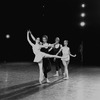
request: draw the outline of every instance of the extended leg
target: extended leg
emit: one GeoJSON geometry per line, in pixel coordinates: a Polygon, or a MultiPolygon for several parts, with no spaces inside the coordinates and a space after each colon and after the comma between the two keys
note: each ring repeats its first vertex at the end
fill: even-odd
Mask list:
{"type": "Polygon", "coordinates": [[[45,53],[44,56],[50,58],[62,58],[62,57],[55,55],[53,55],[45,53]]]}

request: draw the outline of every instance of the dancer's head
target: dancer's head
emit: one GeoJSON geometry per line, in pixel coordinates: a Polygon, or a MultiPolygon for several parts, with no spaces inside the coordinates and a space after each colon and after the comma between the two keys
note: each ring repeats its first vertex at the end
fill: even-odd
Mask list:
{"type": "Polygon", "coordinates": [[[48,37],[49,36],[45,35],[42,37],[42,40],[45,44],[48,40],[48,37]]]}
{"type": "Polygon", "coordinates": [[[58,37],[55,38],[55,43],[59,43],[60,42],[60,38],[58,37]]]}
{"type": "Polygon", "coordinates": [[[68,40],[64,40],[64,46],[67,46],[68,44],[68,40]]]}
{"type": "Polygon", "coordinates": [[[39,43],[40,42],[40,38],[38,36],[36,39],[36,43],[39,43]]]}

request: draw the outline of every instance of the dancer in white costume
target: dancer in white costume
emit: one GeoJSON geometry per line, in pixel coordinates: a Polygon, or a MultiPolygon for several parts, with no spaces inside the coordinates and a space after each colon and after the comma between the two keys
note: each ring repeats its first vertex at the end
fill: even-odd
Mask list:
{"type": "Polygon", "coordinates": [[[70,52],[70,48],[66,45],[68,45],[68,41],[66,40],[64,40],[64,45],[59,51],[57,54],[57,55],[62,51],[63,56],[61,57],[65,57],[61,59],[64,66],[64,79],[69,79],[68,70],[68,65],[70,60],[70,56],[75,57],[76,57],[76,55],[72,55],[70,52]]]}
{"type": "Polygon", "coordinates": [[[38,38],[34,39],[36,38],[31,34],[31,31],[27,31],[27,39],[30,45],[32,46],[33,52],[35,55],[34,62],[37,62],[39,66],[39,72],[40,70],[39,74],[40,73],[39,77],[39,81],[41,85],[44,77],[44,76],[42,67],[43,63],[42,61],[43,57],[48,57],[52,58],[53,57],[58,58],[62,58],[62,57],[55,55],[51,55],[40,51],[40,49],[45,47],[47,47],[40,44],[40,39],[38,38]],[[29,38],[29,35],[30,33],[32,38],[35,42],[35,44],[32,43],[29,38]]]}

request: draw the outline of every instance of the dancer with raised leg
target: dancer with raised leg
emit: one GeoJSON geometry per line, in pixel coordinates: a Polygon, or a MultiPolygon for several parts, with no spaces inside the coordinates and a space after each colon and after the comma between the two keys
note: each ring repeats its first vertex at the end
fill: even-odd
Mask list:
{"type": "Polygon", "coordinates": [[[72,55],[70,52],[70,48],[66,45],[68,45],[68,41],[66,40],[64,40],[64,45],[59,51],[57,54],[58,55],[62,50],[62,57],[65,57],[61,59],[64,66],[64,79],[69,79],[68,69],[68,65],[70,61],[70,56],[75,57],[76,57],[76,55],[72,55]]]}
{"type": "Polygon", "coordinates": [[[44,77],[43,70],[43,62],[42,60],[44,57],[49,58],[47,57],[51,58],[55,57],[56,58],[64,58],[56,55],[51,55],[40,51],[40,49],[46,47],[46,46],[41,45],[40,42],[39,38],[34,39],[36,38],[32,35],[30,30],[28,31],[27,32],[27,39],[29,43],[32,47],[33,52],[35,55],[34,62],[37,62],[39,67],[39,81],[41,85],[44,77]],[[29,38],[29,33],[33,39],[35,42],[36,43],[32,43],[29,38]]]}

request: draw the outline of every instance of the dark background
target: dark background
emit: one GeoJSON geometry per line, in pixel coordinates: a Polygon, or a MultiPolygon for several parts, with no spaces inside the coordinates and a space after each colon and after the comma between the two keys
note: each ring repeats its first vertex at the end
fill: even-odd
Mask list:
{"type": "Polygon", "coordinates": [[[61,38],[61,42],[62,44],[64,39],[68,39],[69,41],[69,46],[71,49],[72,54],[77,54],[77,58],[71,58],[73,62],[79,63],[80,61],[80,56],[79,47],[81,43],[81,41],[83,41],[84,53],[83,52],[84,58],[83,63],[86,64],[90,64],[99,65],[99,59],[100,53],[99,44],[100,40],[99,37],[100,27],[99,29],[100,23],[100,10],[99,12],[100,6],[100,1],[98,0],[91,0],[85,1],[86,6],[83,10],[81,7],[82,0],[50,0],[43,0],[39,1],[37,0],[31,1],[33,2],[28,1],[20,2],[16,1],[10,2],[0,2],[0,62],[5,62],[3,61],[10,62],[16,62],[29,61],[33,61],[34,55],[32,52],[31,46],[28,43],[26,37],[26,33],[28,29],[30,29],[35,37],[40,36],[38,37],[42,37],[45,33],[49,38],[48,42],[53,43],[56,36],[58,36],[61,38]],[[86,21],[86,26],[82,28],[79,24],[82,20],[86,21]],[[83,19],[80,17],[80,13],[83,11],[86,13],[86,17],[83,19]],[[5,39],[6,34],[10,34],[10,39],[5,39]],[[43,7],[44,4],[44,9],[43,7]]]}

